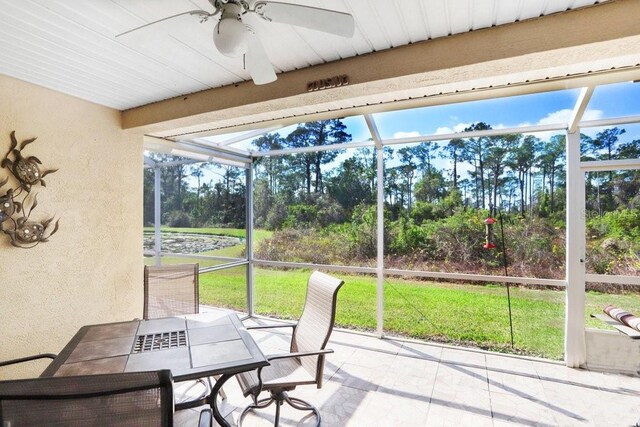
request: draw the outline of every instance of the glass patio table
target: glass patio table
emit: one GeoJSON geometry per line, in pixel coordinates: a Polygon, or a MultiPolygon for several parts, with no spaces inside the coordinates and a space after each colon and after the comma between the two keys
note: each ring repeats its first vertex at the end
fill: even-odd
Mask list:
{"type": "MultiPolygon", "coordinates": [[[[235,313],[230,311],[215,312],[146,320],[138,320],[85,326],[80,329],[41,376],[68,376],[170,369],[176,382],[220,375],[208,399],[216,421],[223,426],[229,425],[220,413],[217,404],[217,396],[223,384],[235,374],[260,368],[269,364],[260,349],[244,327],[235,313]]],[[[177,405],[178,410],[194,406],[195,404],[177,405]]]]}

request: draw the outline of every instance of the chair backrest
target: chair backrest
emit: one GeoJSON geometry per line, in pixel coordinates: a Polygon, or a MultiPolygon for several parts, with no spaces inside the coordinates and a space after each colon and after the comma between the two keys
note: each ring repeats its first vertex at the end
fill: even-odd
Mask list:
{"type": "Polygon", "coordinates": [[[177,265],[153,266],[145,266],[144,275],[144,319],[149,319],[195,313],[199,313],[199,264],[175,264],[177,265]]]}
{"type": "Polygon", "coordinates": [[[0,382],[0,425],[13,427],[28,426],[58,426],[62,427],[89,426],[172,426],[174,409],[172,371],[162,369],[161,371],[67,377],[57,377],[4,381],[0,382]]]}
{"type": "MultiPolygon", "coordinates": [[[[344,282],[329,275],[316,271],[309,278],[305,303],[303,312],[293,333],[291,344],[291,352],[317,351],[324,349],[328,341],[334,325],[336,312],[337,294],[344,282]]],[[[322,380],[324,364],[324,355],[315,357],[304,357],[300,359],[303,366],[309,373],[315,377],[318,387],[322,387],[322,380]]]]}

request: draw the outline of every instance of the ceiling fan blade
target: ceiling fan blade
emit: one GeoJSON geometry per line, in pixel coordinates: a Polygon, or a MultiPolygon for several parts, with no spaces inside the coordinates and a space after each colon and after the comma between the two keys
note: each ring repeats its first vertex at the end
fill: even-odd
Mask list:
{"type": "Polygon", "coordinates": [[[345,37],[352,37],[354,33],[355,25],[353,17],[350,14],[331,10],[293,4],[288,3],[270,2],[257,2],[254,7],[254,11],[265,20],[298,26],[329,33],[345,37]]]}
{"type": "Polygon", "coordinates": [[[249,38],[248,43],[248,49],[245,55],[246,67],[256,85],[268,84],[276,80],[277,78],[273,67],[258,37],[252,34],[249,38]]]}
{"type": "Polygon", "coordinates": [[[125,32],[119,34],[115,36],[116,38],[125,37],[137,32],[148,28],[157,24],[163,23],[170,20],[173,20],[172,25],[177,20],[181,18],[194,21],[198,20],[202,21],[208,19],[216,13],[210,13],[203,10],[192,10],[160,19],[132,29],[125,32]]]}

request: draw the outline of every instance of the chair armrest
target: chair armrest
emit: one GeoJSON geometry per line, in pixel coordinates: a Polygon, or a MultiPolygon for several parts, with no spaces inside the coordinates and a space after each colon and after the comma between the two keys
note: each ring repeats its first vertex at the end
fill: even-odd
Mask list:
{"type": "Polygon", "coordinates": [[[21,358],[4,361],[0,362],[0,367],[11,365],[39,359],[46,358],[54,359],[58,356],[56,354],[48,353],[44,354],[42,354],[29,356],[21,358]]]}
{"type": "Polygon", "coordinates": [[[295,328],[297,325],[297,323],[290,324],[288,323],[286,324],[280,324],[268,325],[248,326],[246,328],[247,330],[258,329],[273,329],[277,328],[290,327],[295,328]]]}
{"type": "Polygon", "coordinates": [[[330,349],[326,349],[317,351],[309,352],[297,352],[281,354],[278,354],[266,357],[267,361],[269,361],[281,359],[298,357],[317,356],[325,354],[333,353],[334,351],[330,349]]]}

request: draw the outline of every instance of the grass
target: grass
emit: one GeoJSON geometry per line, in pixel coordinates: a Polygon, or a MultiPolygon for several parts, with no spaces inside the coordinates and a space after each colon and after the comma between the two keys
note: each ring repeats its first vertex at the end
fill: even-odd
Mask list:
{"type": "MultiPolygon", "coordinates": [[[[492,350],[521,353],[559,359],[563,356],[564,334],[565,291],[511,287],[511,302],[515,348],[511,347],[506,286],[490,284],[485,286],[440,283],[387,277],[385,281],[384,300],[385,317],[384,321],[385,333],[435,341],[474,346],[492,350]]],[[[282,270],[254,268],[256,313],[285,319],[297,319],[302,311],[310,271],[305,269],[282,270]]],[[[340,292],[336,320],[338,326],[371,331],[376,329],[376,278],[372,276],[337,273],[346,283],[340,292]]],[[[242,266],[204,274],[200,278],[200,299],[203,304],[227,307],[246,312],[246,267],[242,266]]],[[[585,306],[585,319],[587,327],[609,329],[607,325],[595,319],[590,318],[590,314],[601,312],[605,305],[614,304],[635,313],[640,313],[640,296],[636,294],[609,294],[598,292],[587,292],[585,306]]],[[[163,227],[162,231],[210,234],[244,237],[245,230],[216,228],[196,229],[163,227]]],[[[245,248],[243,244],[200,254],[244,258],[245,248]]],[[[163,257],[163,263],[199,262],[201,266],[217,265],[225,261],[163,257]]],[[[255,230],[254,237],[257,243],[271,235],[267,230],[255,230]]],[[[154,259],[146,259],[146,263],[152,263],[154,259]]]]}
{"type": "MultiPolygon", "coordinates": [[[[503,285],[485,286],[450,284],[387,278],[385,282],[385,333],[450,343],[475,346],[492,350],[541,356],[560,360],[563,354],[565,291],[511,287],[514,339],[515,348],[511,350],[506,291],[503,285]]],[[[303,307],[307,281],[310,271],[305,269],[283,270],[255,268],[255,313],[287,319],[298,319],[303,307]]],[[[376,277],[340,273],[336,274],[345,280],[345,285],[340,292],[336,321],[339,326],[356,329],[373,331],[376,327],[376,277]]],[[[238,267],[201,275],[201,303],[246,310],[246,267],[238,267]]],[[[603,294],[587,292],[586,319],[588,327],[609,328],[604,324],[589,318],[590,314],[600,312],[605,304],[612,303],[632,311],[640,312],[640,296],[603,294]]]]}

